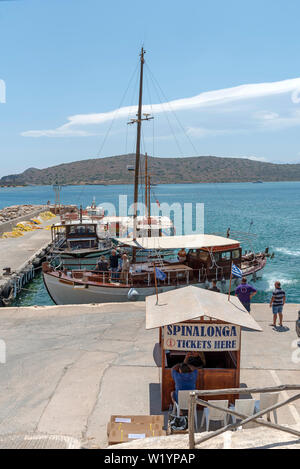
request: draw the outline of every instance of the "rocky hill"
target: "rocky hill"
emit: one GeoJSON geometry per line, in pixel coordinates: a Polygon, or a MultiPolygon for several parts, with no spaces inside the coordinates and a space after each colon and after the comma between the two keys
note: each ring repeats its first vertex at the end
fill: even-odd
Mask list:
{"type": "MultiPolygon", "coordinates": [[[[241,158],[227,158],[208,156],[173,158],[156,158],[150,157],[148,166],[152,176],[152,182],[158,184],[181,183],[241,182],[268,181],[300,181],[300,164],[278,164],[268,163],[241,158]]],[[[45,185],[57,183],[64,184],[131,184],[133,180],[133,173],[126,168],[135,163],[135,155],[129,154],[111,157],[83,160],[42,169],[30,168],[20,174],[4,176],[0,180],[0,186],[29,184],[38,185],[45,185]]],[[[143,156],[140,164],[143,166],[143,156]]]]}

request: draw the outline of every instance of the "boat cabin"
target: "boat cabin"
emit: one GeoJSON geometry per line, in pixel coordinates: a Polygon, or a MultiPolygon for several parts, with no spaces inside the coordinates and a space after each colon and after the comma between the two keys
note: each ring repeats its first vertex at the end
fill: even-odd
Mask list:
{"type": "MultiPolygon", "coordinates": [[[[151,237],[174,236],[174,225],[170,218],[163,216],[150,216],[152,217],[137,216],[137,225],[136,232],[137,238],[151,237]]],[[[111,237],[118,238],[128,238],[132,240],[134,223],[132,216],[125,217],[119,216],[105,216],[100,222],[99,229],[109,233],[111,237]]]]}
{"type": "Polygon", "coordinates": [[[52,241],[59,245],[61,249],[62,248],[72,251],[86,249],[98,249],[97,223],[84,222],[76,221],[69,222],[71,223],[57,224],[52,226],[52,241]]]}
{"type": "Polygon", "coordinates": [[[186,265],[187,265],[194,270],[204,269],[207,273],[207,278],[209,279],[214,277],[216,272],[225,277],[230,273],[232,262],[238,267],[241,267],[242,257],[242,249],[238,246],[221,246],[213,248],[215,247],[197,249],[189,249],[186,258],[186,265]]]}
{"type": "MultiPolygon", "coordinates": [[[[238,241],[218,236],[202,234],[204,235],[192,235],[165,237],[137,238],[136,240],[129,238],[122,238],[117,240],[121,246],[128,246],[137,250],[149,251],[152,255],[156,252],[164,262],[161,268],[167,275],[165,282],[167,284],[172,284],[172,282],[201,283],[215,279],[219,281],[230,278],[231,268],[233,262],[240,269],[242,260],[242,250],[238,241]],[[185,259],[181,259],[179,250],[185,251],[185,259]],[[167,251],[174,253],[165,257],[167,251]]],[[[144,265],[140,265],[139,272],[144,272],[148,274],[153,270],[153,266],[144,265]]],[[[132,266],[134,272],[136,266],[132,266]]]]}

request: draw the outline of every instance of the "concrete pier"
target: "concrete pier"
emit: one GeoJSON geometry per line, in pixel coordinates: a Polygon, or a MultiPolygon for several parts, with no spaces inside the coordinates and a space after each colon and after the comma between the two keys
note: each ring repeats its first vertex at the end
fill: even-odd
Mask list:
{"type": "MultiPolygon", "coordinates": [[[[0,313],[0,338],[6,346],[6,364],[0,364],[0,444],[4,435],[25,434],[72,437],[84,447],[107,447],[106,426],[111,414],[160,414],[160,369],[155,360],[154,347],[158,339],[158,330],[145,331],[145,304],[141,303],[121,304],[88,305],[16,308],[1,308],[0,313]]],[[[281,384],[299,384],[300,353],[295,327],[299,305],[291,304],[284,306],[284,327],[275,329],[271,326],[272,314],[268,304],[255,304],[252,308],[252,313],[264,332],[242,331],[241,385],[249,387],[275,386],[281,384]]],[[[279,410],[278,418],[279,424],[296,425],[300,420],[300,400],[279,410]]],[[[282,399],[286,398],[287,393],[282,393],[282,399]]]]}
{"type": "Polygon", "coordinates": [[[36,258],[38,262],[39,255],[41,260],[43,254],[47,249],[51,242],[51,231],[45,229],[47,227],[58,221],[58,216],[48,221],[42,222],[39,226],[44,229],[39,229],[33,231],[25,232],[23,236],[16,238],[0,239],[0,296],[7,298],[9,289],[14,288],[16,294],[23,285],[23,286],[34,276],[33,263],[36,258]],[[8,267],[11,268],[11,276],[3,275],[3,269],[8,267]],[[29,277],[22,279],[22,273],[29,277]]]}

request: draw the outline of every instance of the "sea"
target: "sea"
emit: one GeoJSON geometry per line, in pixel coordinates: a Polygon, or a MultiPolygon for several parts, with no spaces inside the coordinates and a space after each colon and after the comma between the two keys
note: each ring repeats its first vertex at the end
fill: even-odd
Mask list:
{"type": "MultiPolygon", "coordinates": [[[[161,207],[165,204],[192,204],[194,226],[196,221],[196,204],[203,204],[204,212],[204,233],[217,233],[226,235],[227,229],[231,229],[231,238],[241,239],[242,247],[247,250],[263,251],[268,247],[270,253],[274,253],[274,258],[268,260],[261,279],[256,282],[258,293],[255,298],[256,302],[269,302],[275,281],[280,281],[290,303],[300,303],[300,182],[273,182],[271,183],[234,183],[157,185],[152,188],[152,201],[161,207]],[[237,231],[239,236],[233,236],[237,231]]],[[[113,206],[119,209],[119,196],[126,196],[128,205],[133,204],[133,185],[115,185],[109,186],[101,185],[85,186],[63,186],[60,195],[61,204],[74,204],[85,208],[95,198],[97,205],[113,206]]],[[[27,186],[29,187],[0,188],[0,208],[13,205],[26,204],[40,204],[49,201],[54,202],[55,196],[52,186],[27,186]]],[[[40,274],[22,293],[14,304],[19,306],[38,305],[48,305],[53,304],[44,287],[40,274]]]]}

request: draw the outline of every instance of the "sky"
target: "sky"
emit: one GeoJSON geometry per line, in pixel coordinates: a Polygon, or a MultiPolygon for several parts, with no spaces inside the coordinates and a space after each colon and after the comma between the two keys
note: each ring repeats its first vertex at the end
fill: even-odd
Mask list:
{"type": "Polygon", "coordinates": [[[142,150],[158,157],[175,157],[208,155],[250,158],[254,160],[284,163],[300,163],[300,68],[299,63],[300,41],[299,28],[300,2],[296,0],[226,0],[188,0],[184,2],[176,0],[139,0],[106,2],[99,0],[0,0],[0,176],[21,172],[30,167],[43,168],[72,161],[134,152],[136,127],[126,123],[135,117],[138,95],[138,69],[140,48],[145,47],[144,110],[155,118],[143,124],[142,150]]]}

